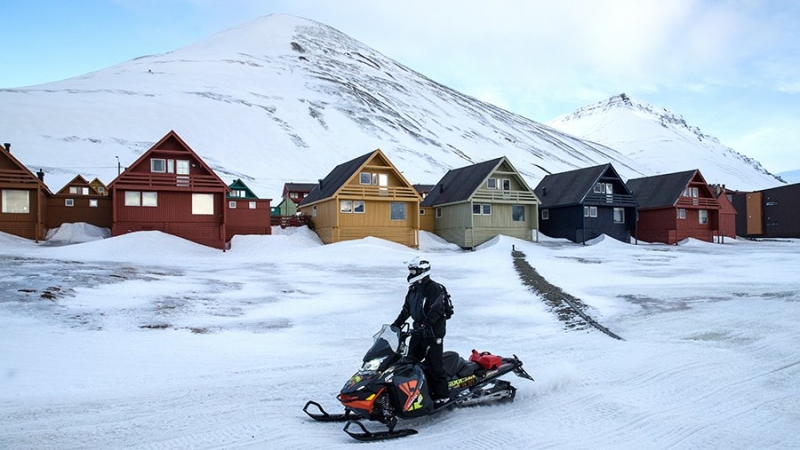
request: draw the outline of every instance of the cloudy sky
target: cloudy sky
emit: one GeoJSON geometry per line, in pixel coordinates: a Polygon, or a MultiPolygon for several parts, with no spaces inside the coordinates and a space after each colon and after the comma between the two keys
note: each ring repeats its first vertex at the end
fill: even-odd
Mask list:
{"type": "Polygon", "coordinates": [[[682,114],[686,121],[742,153],[758,160],[773,173],[800,169],[800,3],[792,0],[509,0],[493,2],[471,0],[337,1],[309,0],[3,0],[0,4],[0,47],[2,58],[0,88],[27,86],[73,77],[145,55],[170,51],[257,17],[275,13],[290,14],[325,23],[441,83],[542,123],[585,105],[622,93],[682,114]]]}

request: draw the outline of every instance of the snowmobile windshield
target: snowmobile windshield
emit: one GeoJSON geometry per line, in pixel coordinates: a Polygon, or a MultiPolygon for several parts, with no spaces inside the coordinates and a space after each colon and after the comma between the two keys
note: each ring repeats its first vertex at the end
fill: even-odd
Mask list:
{"type": "Polygon", "coordinates": [[[380,331],[373,336],[374,341],[372,347],[368,350],[363,359],[362,371],[378,371],[385,362],[391,361],[396,354],[400,344],[399,333],[391,329],[389,325],[383,325],[380,331]]]}

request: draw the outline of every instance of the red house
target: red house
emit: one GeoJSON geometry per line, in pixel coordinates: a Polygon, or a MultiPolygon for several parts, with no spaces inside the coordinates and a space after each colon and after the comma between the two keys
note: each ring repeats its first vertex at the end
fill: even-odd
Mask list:
{"type": "Polygon", "coordinates": [[[77,175],[52,197],[48,199],[48,228],[56,228],[65,223],[83,222],[102,228],[111,228],[112,222],[112,202],[110,197],[97,191],[93,185],[80,175],[77,175]]]}
{"type": "Polygon", "coordinates": [[[719,213],[719,235],[725,237],[735,239],[736,237],[736,218],[737,212],[733,204],[733,192],[726,189],[724,185],[712,185],[711,187],[719,203],[720,208],[719,213]]]}
{"type": "Polygon", "coordinates": [[[635,239],[647,242],[657,242],[673,244],[690,237],[712,243],[719,234],[719,213],[720,207],[714,191],[707,183],[698,170],[691,171],[681,172],[629,180],[626,184],[639,205],[638,212],[638,221],[634,233],[635,239]]]}
{"type": "Polygon", "coordinates": [[[113,202],[112,235],[116,236],[137,231],[156,230],[175,235],[200,244],[225,250],[226,244],[227,209],[225,203],[229,188],[214,172],[174,131],[171,131],[132,164],[109,185],[113,202]]]}
{"type": "Polygon", "coordinates": [[[245,235],[250,234],[267,235],[271,234],[271,199],[259,199],[253,192],[240,178],[228,186],[231,190],[227,197],[227,221],[226,232],[228,239],[234,235],[245,235]]]}
{"type": "Polygon", "coordinates": [[[45,239],[47,229],[47,200],[53,195],[43,181],[44,175],[41,171],[36,176],[11,154],[11,146],[8,142],[0,150],[0,231],[36,241],[45,239]]]}

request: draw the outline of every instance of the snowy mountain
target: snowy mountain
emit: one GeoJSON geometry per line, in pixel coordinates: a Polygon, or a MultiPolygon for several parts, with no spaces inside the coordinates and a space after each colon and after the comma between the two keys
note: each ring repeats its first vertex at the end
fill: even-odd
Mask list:
{"type": "Polygon", "coordinates": [[[173,128],[226,182],[240,177],[261,197],[278,197],[285,181],[317,181],[342,162],[381,148],[412,183],[436,183],[447,170],[506,155],[533,185],[549,171],[554,172],[612,161],[623,175],[642,176],[634,161],[604,146],[583,141],[447,88],[325,25],[292,16],[272,15],[226,30],[196,44],[169,53],[142,57],[76,78],[24,88],[0,90],[0,141],[11,142],[14,155],[33,170],[44,169],[48,185],[56,191],[77,173],[109,182],[117,175],[117,155],[123,168],[173,128]]]}
{"type": "MultiPolygon", "coordinates": [[[[585,141],[447,88],[326,25],[292,16],[272,14],[224,31],[193,45],[164,54],[145,56],[76,78],[29,87],[0,90],[0,142],[11,142],[14,155],[35,172],[43,168],[47,185],[55,192],[77,174],[110,182],[118,173],[118,166],[126,167],[170,130],[174,130],[227,182],[240,177],[262,198],[278,198],[285,182],[314,182],[342,162],[381,148],[411,183],[434,184],[450,169],[506,155],[532,186],[546,174],[611,162],[622,177],[629,178],[686,168],[686,158],[662,159],[656,164],[634,153],[634,159],[602,144],[585,141]]],[[[720,173],[706,170],[706,159],[702,153],[688,159],[712,180],[741,188],[768,186],[772,179],[755,164],[746,165],[742,156],[728,158],[736,163],[720,173]]]]}
{"type": "Polygon", "coordinates": [[[776,175],[788,183],[792,184],[795,183],[800,183],[800,169],[797,170],[782,172],[776,175]]]}
{"type": "Polygon", "coordinates": [[[717,138],[703,133],[699,128],[689,125],[680,114],[631,98],[624,93],[600,102],[583,107],[571,113],[549,121],[548,125],[578,137],[612,147],[636,161],[640,169],[650,174],[668,173],[698,168],[708,183],[724,184],[733,189],[744,190],[756,190],[782,185],[782,180],[771,174],[757,161],[739,153],[719,142],[717,138]]]}

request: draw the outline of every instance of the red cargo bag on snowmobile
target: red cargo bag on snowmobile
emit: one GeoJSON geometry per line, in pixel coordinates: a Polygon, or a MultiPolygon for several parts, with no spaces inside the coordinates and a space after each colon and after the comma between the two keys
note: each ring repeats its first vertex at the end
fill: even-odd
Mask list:
{"type": "Polygon", "coordinates": [[[473,349],[469,360],[476,363],[483,368],[488,370],[498,368],[502,362],[502,358],[500,356],[494,355],[489,352],[479,352],[473,349]]]}

